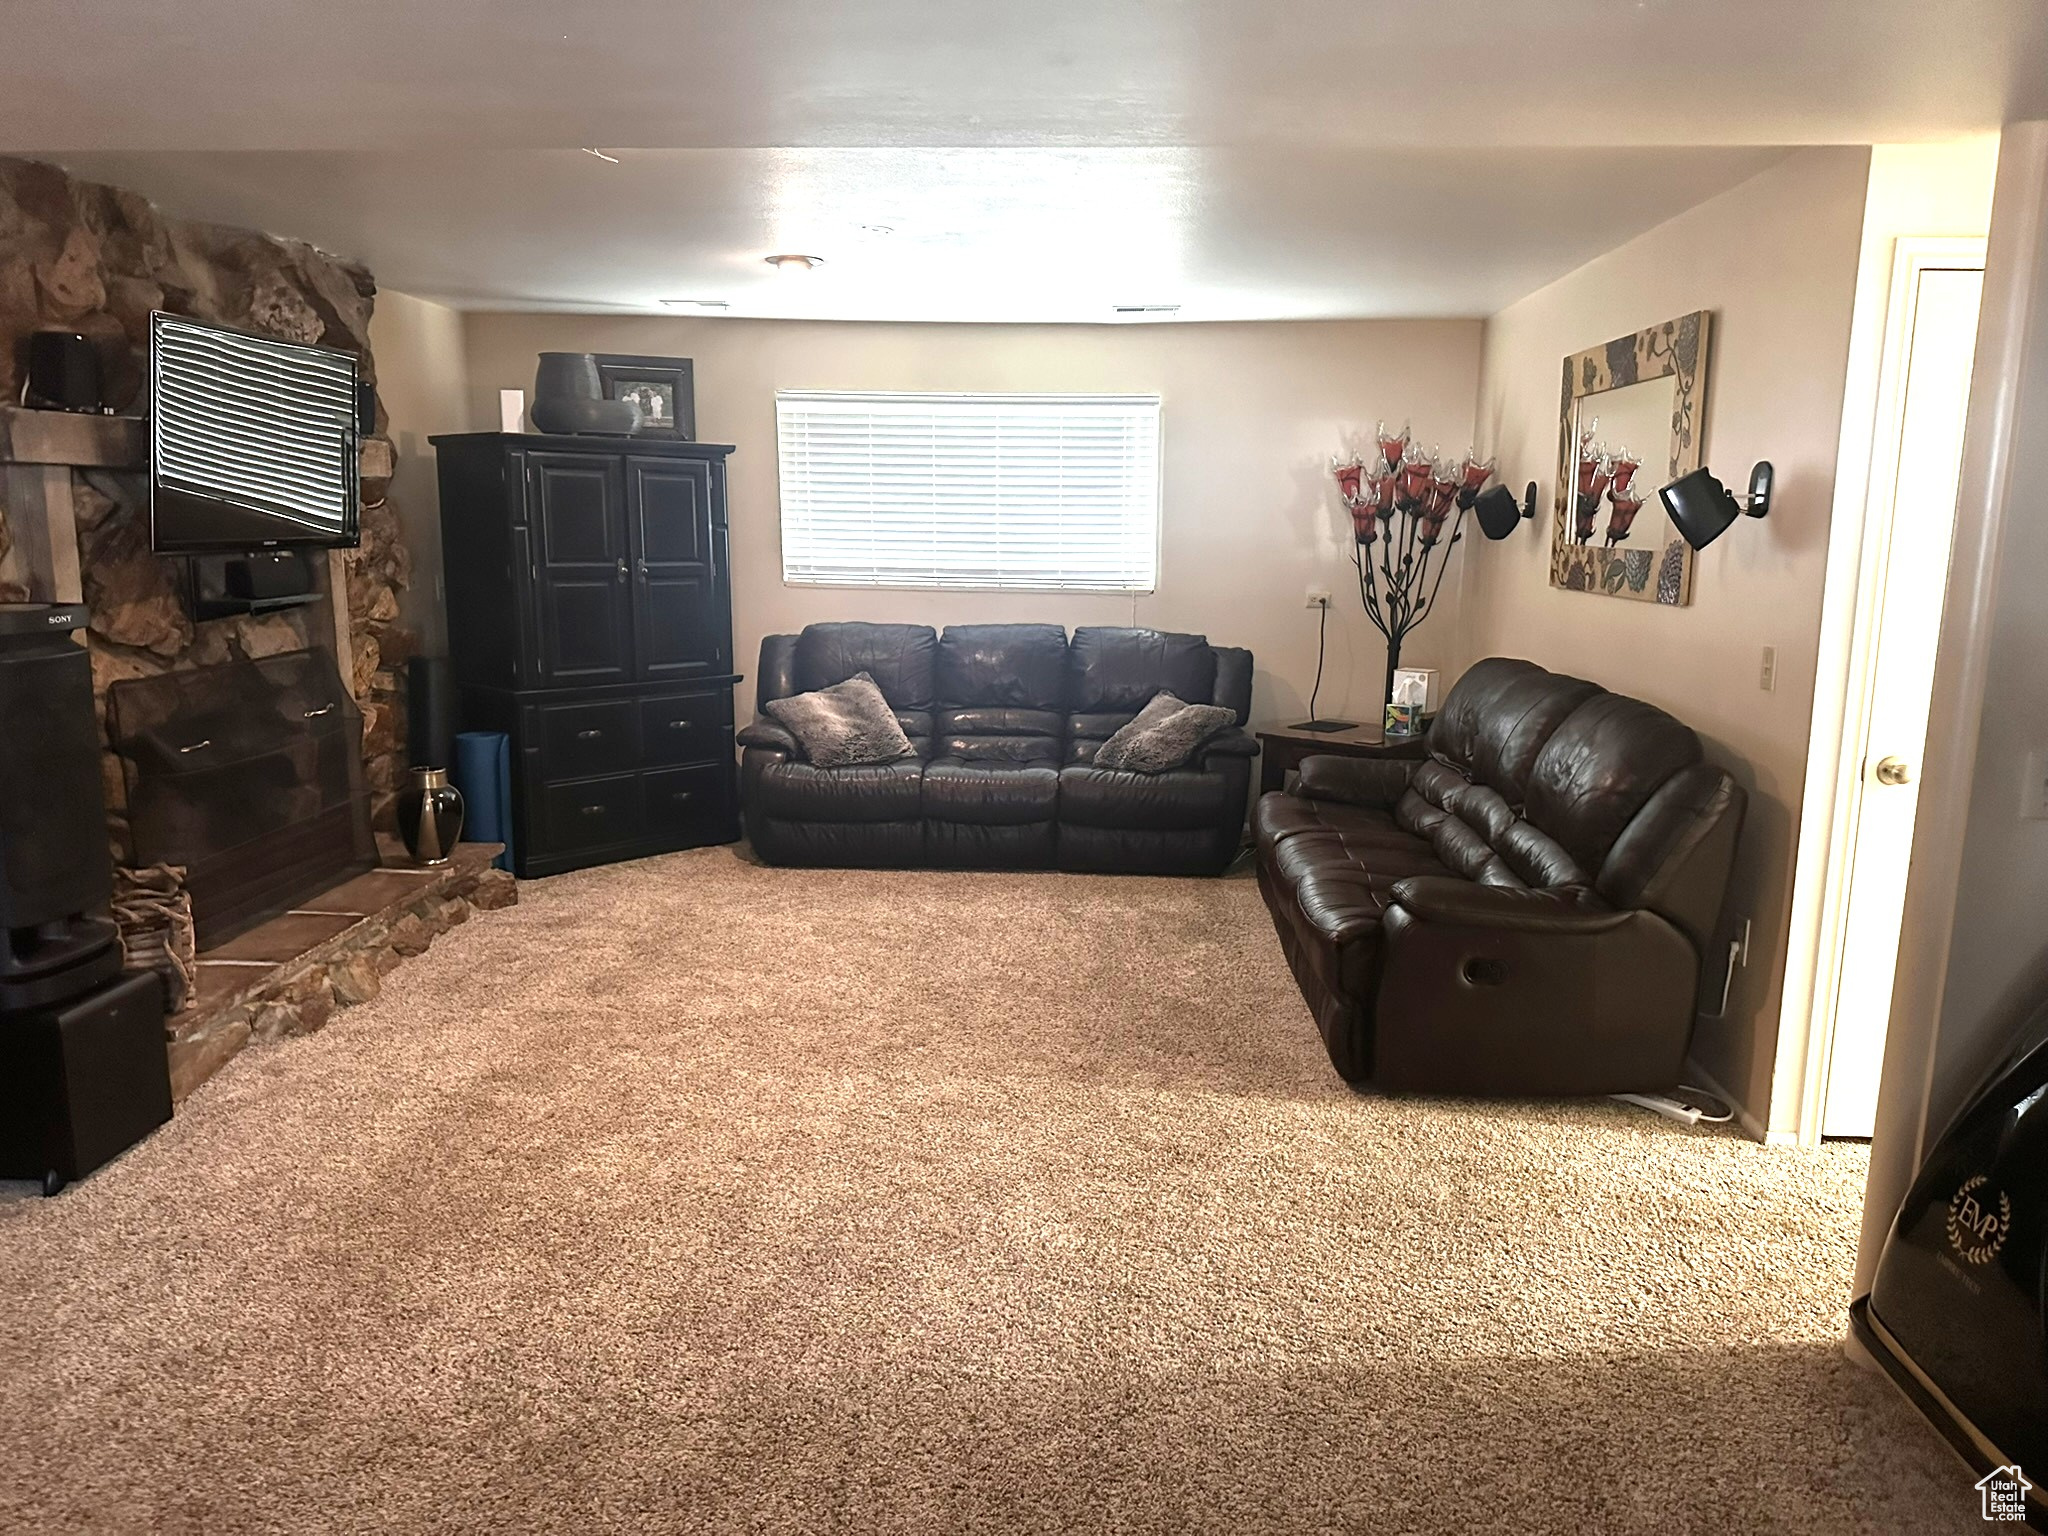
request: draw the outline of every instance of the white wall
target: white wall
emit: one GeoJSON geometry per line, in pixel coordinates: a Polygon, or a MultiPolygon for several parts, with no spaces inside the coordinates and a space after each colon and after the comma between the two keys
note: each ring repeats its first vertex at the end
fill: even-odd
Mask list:
{"type": "Polygon", "coordinates": [[[414,566],[411,585],[401,598],[401,617],[420,635],[423,647],[429,654],[446,650],[445,613],[442,599],[437,477],[429,435],[466,429],[468,404],[465,381],[461,314],[448,307],[389,289],[377,294],[369,337],[377,368],[379,397],[388,415],[388,430],[397,452],[397,466],[390,492],[414,566]]]}
{"type": "Polygon", "coordinates": [[[1651,701],[1692,726],[1749,791],[1749,811],[1731,901],[1753,923],[1749,964],[1737,974],[1728,1018],[1699,1024],[1694,1058],[1744,1106],[1756,1131],[1767,1116],[1780,1002],[1794,844],[1805,772],[1830,518],[1869,156],[1867,149],[1819,148],[1799,151],[1747,182],[1648,232],[1495,315],[1486,327],[1478,417],[1482,437],[1514,475],[1539,479],[1538,528],[1465,567],[1459,646],[1461,663],[1492,654],[1518,655],[1651,701]],[[1698,557],[1694,603],[1681,609],[1558,590],[1548,585],[1548,526],[1559,440],[1559,377],[1563,357],[1700,308],[1714,312],[1704,424],[1705,463],[1738,487],[1755,459],[1771,459],[1778,475],[1774,507],[1765,522],[1743,521],[1698,557]],[[1778,648],[1776,691],[1757,686],[1762,646],[1778,648]]]}
{"type": "MultiPolygon", "coordinates": [[[[689,356],[694,360],[699,438],[736,444],[729,474],[737,663],[751,676],[761,636],[835,618],[926,622],[1039,621],[1069,624],[1131,624],[1199,632],[1255,652],[1254,718],[1259,724],[1302,718],[1316,667],[1316,616],[1302,605],[1310,586],[1332,591],[1331,652],[1319,708],[1359,720],[1377,714],[1383,682],[1383,643],[1362,615],[1348,554],[1348,525],[1331,489],[1327,464],[1344,430],[1409,416],[1422,440],[1461,450],[1469,443],[1482,327],[1475,321],[1093,326],[906,325],[473,313],[464,317],[471,428],[494,428],[500,388],[531,388],[537,353],[548,349],[689,356]],[[777,388],[988,391],[1156,392],[1164,397],[1162,568],[1157,592],[1137,597],[832,589],[784,585],[781,576],[773,398],[777,388]]],[[[1452,592],[1443,609],[1410,640],[1405,662],[1441,665],[1451,652],[1452,592]]],[[[1497,548],[1473,536],[1457,557],[1487,559],[1497,548]]],[[[751,681],[739,691],[742,717],[752,706],[751,681]]]]}

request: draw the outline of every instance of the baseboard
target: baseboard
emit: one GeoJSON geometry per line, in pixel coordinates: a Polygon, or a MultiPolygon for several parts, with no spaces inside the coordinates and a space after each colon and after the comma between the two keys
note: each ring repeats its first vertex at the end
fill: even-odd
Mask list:
{"type": "Polygon", "coordinates": [[[1705,1089],[1730,1105],[1739,1128],[1753,1140],[1768,1145],[1792,1145],[1794,1139],[1787,1132],[1774,1137],[1754,1115],[1750,1113],[1718,1079],[1692,1058],[1688,1057],[1685,1063],[1686,1079],[1705,1089]]]}

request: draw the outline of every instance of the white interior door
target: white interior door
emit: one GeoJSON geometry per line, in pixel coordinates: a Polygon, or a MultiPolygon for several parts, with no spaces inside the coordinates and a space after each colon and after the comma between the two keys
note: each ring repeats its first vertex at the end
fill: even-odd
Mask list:
{"type": "Polygon", "coordinates": [[[1923,264],[1902,260],[1893,281],[1907,285],[1891,311],[1898,334],[1887,341],[1896,386],[1880,393],[1890,402],[1889,420],[1880,423],[1867,528],[1884,538],[1882,566],[1870,572],[1868,689],[1855,780],[1822,1130],[1824,1136],[1868,1137],[1872,1131],[1891,997],[1944,590],[1953,532],[1961,451],[1982,282],[1982,266],[1923,264]]]}

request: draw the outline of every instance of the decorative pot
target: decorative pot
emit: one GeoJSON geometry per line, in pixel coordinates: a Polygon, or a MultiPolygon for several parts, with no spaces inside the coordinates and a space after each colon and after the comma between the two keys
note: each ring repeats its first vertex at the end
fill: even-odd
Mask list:
{"type": "Polygon", "coordinates": [[[463,798],[449,781],[445,768],[414,767],[410,771],[406,787],[399,792],[395,808],[400,834],[409,853],[417,863],[434,867],[447,862],[461,834],[464,816],[463,798]]]}
{"type": "Polygon", "coordinates": [[[629,436],[637,430],[641,419],[640,406],[634,401],[593,399],[535,398],[531,410],[534,425],[543,432],[562,434],[629,436]]]}
{"type": "Polygon", "coordinates": [[[594,354],[545,351],[539,355],[531,415],[535,426],[543,432],[573,434],[630,435],[639,427],[641,413],[637,402],[605,399],[594,354]]]}

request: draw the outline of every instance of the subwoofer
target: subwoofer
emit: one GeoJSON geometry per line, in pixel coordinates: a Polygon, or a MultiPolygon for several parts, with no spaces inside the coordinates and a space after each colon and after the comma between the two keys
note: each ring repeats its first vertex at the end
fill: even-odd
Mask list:
{"type": "Polygon", "coordinates": [[[161,979],[153,972],[132,970],[54,1008],[0,1015],[0,1177],[40,1179],[45,1195],[52,1195],[125,1151],[172,1117],[172,1093],[163,1031],[164,997],[161,979]]]}

